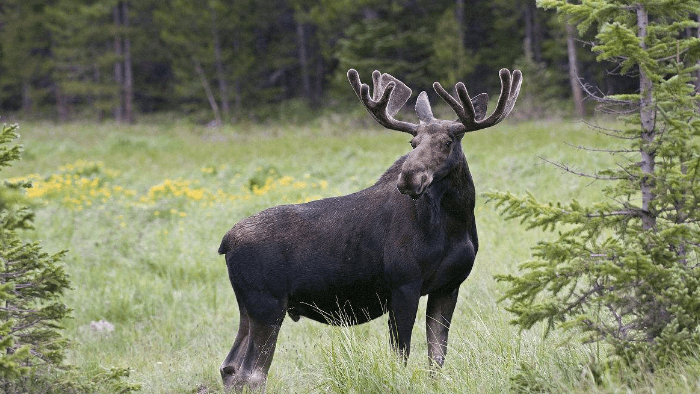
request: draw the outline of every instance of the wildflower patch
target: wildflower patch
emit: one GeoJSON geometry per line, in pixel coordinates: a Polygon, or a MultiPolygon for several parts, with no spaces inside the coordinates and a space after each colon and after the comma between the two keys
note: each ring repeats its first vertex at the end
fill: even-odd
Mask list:
{"type": "Polygon", "coordinates": [[[281,175],[275,167],[258,168],[245,182],[238,173],[226,177],[227,170],[226,166],[201,168],[201,179],[166,179],[141,191],[130,187],[120,171],[108,168],[100,161],[79,160],[73,163],[61,166],[53,173],[48,175],[32,174],[7,180],[13,183],[29,183],[33,186],[25,190],[27,198],[49,204],[57,203],[68,209],[79,211],[89,207],[106,204],[151,209],[154,218],[182,217],[186,216],[186,207],[194,205],[209,207],[219,204],[263,198],[271,202],[298,203],[321,198],[324,191],[328,190],[328,182],[324,180],[312,180],[307,173],[302,181],[288,175],[281,175]]]}

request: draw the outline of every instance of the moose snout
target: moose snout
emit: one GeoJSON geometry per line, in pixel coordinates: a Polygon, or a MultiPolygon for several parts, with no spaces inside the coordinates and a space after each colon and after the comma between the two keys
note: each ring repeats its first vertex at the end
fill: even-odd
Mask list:
{"type": "Polygon", "coordinates": [[[405,171],[399,174],[397,185],[398,190],[403,194],[407,195],[415,200],[419,198],[432,181],[431,177],[426,170],[420,171],[405,171]]]}

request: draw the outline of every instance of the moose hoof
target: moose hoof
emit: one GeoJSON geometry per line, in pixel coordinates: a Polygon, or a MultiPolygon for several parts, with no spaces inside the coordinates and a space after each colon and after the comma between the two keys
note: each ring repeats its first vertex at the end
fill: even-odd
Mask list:
{"type": "Polygon", "coordinates": [[[235,373],[235,368],[232,366],[225,366],[220,369],[222,376],[225,375],[234,375],[235,373]]]}
{"type": "Polygon", "coordinates": [[[264,393],[266,384],[267,376],[264,374],[257,371],[251,373],[247,373],[243,370],[238,371],[232,366],[222,366],[220,370],[221,375],[226,392],[234,392],[238,393],[242,392],[247,388],[250,392],[259,393],[264,393]]]}
{"type": "Polygon", "coordinates": [[[265,391],[267,376],[264,374],[258,372],[254,372],[248,376],[246,384],[252,392],[259,393],[264,393],[265,391]]]}
{"type": "Polygon", "coordinates": [[[233,366],[221,366],[220,371],[221,377],[225,388],[228,389],[234,388],[236,382],[235,369],[233,366]]]}

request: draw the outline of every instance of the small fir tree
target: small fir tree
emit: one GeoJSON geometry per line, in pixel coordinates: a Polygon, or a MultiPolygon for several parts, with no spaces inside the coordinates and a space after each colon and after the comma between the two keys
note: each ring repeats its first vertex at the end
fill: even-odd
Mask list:
{"type": "MultiPolygon", "coordinates": [[[[51,255],[44,253],[38,243],[25,243],[19,238],[18,231],[30,229],[33,217],[32,211],[24,208],[18,209],[12,205],[0,204],[0,298],[0,384],[5,391],[17,391],[22,384],[20,377],[36,370],[42,366],[55,366],[60,364],[64,356],[65,341],[61,334],[61,322],[69,313],[69,309],[61,302],[62,295],[69,287],[69,280],[60,262],[64,252],[51,255]]],[[[9,166],[11,162],[18,160],[21,152],[20,145],[10,145],[17,136],[18,125],[7,126],[3,125],[0,135],[0,167],[9,166]]],[[[6,182],[6,187],[27,187],[30,185],[10,185],[6,182]]]]}
{"type": "Polygon", "coordinates": [[[563,0],[538,0],[539,7],[555,8],[583,32],[595,26],[597,31],[595,51],[599,61],[610,60],[618,63],[620,72],[639,78],[639,93],[595,98],[604,104],[626,108],[631,115],[621,116],[625,128],[605,132],[619,139],[621,147],[609,153],[625,156],[626,161],[618,161],[618,166],[587,175],[610,182],[603,190],[602,202],[587,206],[575,201],[568,203],[541,203],[531,194],[521,197],[501,192],[488,194],[507,219],[519,218],[530,229],[559,230],[554,240],[540,242],[534,247],[533,260],[522,264],[520,275],[503,275],[496,278],[510,285],[503,298],[509,302],[508,310],[515,314],[514,323],[525,329],[544,321],[549,329],[557,327],[582,330],[587,341],[609,343],[613,353],[626,363],[650,366],[698,351],[700,340],[700,131],[699,98],[692,83],[700,48],[700,41],[694,33],[699,25],[692,16],[700,14],[700,0],[587,0],[575,5],[563,0]]]}

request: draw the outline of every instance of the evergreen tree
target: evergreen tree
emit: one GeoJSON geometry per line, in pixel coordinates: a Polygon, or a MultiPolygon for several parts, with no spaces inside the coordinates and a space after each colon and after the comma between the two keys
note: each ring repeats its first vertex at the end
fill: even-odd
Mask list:
{"type": "Polygon", "coordinates": [[[415,87],[428,87],[439,77],[446,84],[453,84],[459,81],[465,81],[471,72],[475,70],[477,62],[465,45],[453,1],[432,1],[401,2],[350,4],[343,9],[338,8],[336,18],[346,18],[347,27],[338,41],[333,55],[338,64],[333,80],[333,88],[339,92],[346,92],[346,71],[350,68],[369,74],[375,69],[391,74],[415,87]]]}
{"type": "Polygon", "coordinates": [[[609,344],[619,360],[648,366],[697,352],[700,341],[700,209],[700,125],[699,100],[692,83],[700,48],[700,39],[684,34],[685,30],[699,28],[692,15],[700,14],[700,2],[695,0],[590,0],[575,5],[563,0],[542,0],[537,3],[544,8],[556,8],[583,32],[595,26],[597,30],[595,51],[599,60],[616,61],[622,74],[635,75],[639,82],[639,91],[634,94],[596,97],[603,104],[625,109],[633,115],[621,116],[625,128],[605,132],[619,139],[619,147],[608,152],[624,157],[617,167],[601,170],[588,176],[610,182],[603,190],[602,202],[587,206],[575,201],[568,203],[541,203],[532,195],[517,197],[509,193],[489,193],[507,219],[518,218],[530,228],[559,231],[553,241],[540,241],[534,249],[534,260],[521,264],[521,275],[504,275],[497,278],[511,285],[504,297],[509,303],[508,309],[515,314],[514,323],[525,329],[544,321],[549,329],[559,327],[583,330],[586,340],[609,344]]]}
{"type": "Polygon", "coordinates": [[[469,54],[464,44],[464,33],[459,31],[462,25],[458,20],[459,14],[455,8],[450,7],[437,19],[435,35],[433,35],[432,48],[433,53],[428,67],[432,75],[440,75],[443,80],[449,83],[457,83],[454,81],[463,81],[465,77],[474,71],[476,64],[473,56],[468,56],[469,54]]]}
{"type": "Polygon", "coordinates": [[[248,0],[236,2],[232,4],[218,0],[210,0],[204,3],[190,0],[171,0],[162,3],[156,12],[155,19],[159,25],[161,38],[166,44],[171,56],[175,79],[177,98],[186,105],[199,109],[207,101],[215,119],[227,106],[228,89],[221,89],[222,83],[231,87],[231,95],[235,101],[233,107],[237,117],[243,112],[251,113],[259,104],[280,101],[291,97],[296,86],[301,84],[292,71],[296,71],[297,46],[293,11],[286,2],[275,0],[260,2],[248,0]],[[244,107],[249,111],[242,111],[244,107]]]}
{"type": "Polygon", "coordinates": [[[102,120],[120,106],[120,84],[115,79],[115,64],[124,60],[115,53],[115,40],[122,28],[114,25],[113,16],[114,1],[110,0],[89,1],[57,0],[57,2],[47,7],[48,26],[51,33],[52,65],[52,74],[57,86],[58,95],[67,101],[66,108],[71,104],[82,106],[86,104],[98,120],[102,120]]]}
{"type": "MultiPolygon", "coordinates": [[[[376,68],[390,72],[418,87],[430,85],[435,79],[451,85],[460,80],[477,92],[497,89],[498,79],[482,78],[508,66],[530,67],[542,77],[541,89],[531,89],[534,104],[543,93],[560,104],[569,90],[553,88],[566,82],[567,59],[563,24],[551,22],[553,13],[532,7],[532,0],[412,0],[396,0],[384,3],[368,0],[242,0],[238,1],[144,0],[137,2],[110,0],[7,0],[0,5],[0,109],[37,114],[54,105],[60,119],[93,117],[129,120],[132,95],[134,113],[173,110],[206,113],[205,119],[220,118],[222,122],[247,116],[262,118],[269,114],[270,104],[279,104],[294,98],[313,103],[334,102],[323,98],[334,92],[347,99],[345,73],[351,67],[370,72],[376,68]]],[[[581,57],[578,75],[599,83],[610,77],[589,58],[581,57]]]]}
{"type": "Polygon", "coordinates": [[[155,19],[161,27],[160,34],[162,39],[167,45],[171,55],[176,79],[176,91],[182,99],[189,100],[196,97],[204,97],[208,101],[216,123],[220,125],[222,121],[220,108],[222,102],[229,99],[224,97],[215,96],[213,86],[216,66],[215,51],[215,39],[220,32],[214,18],[216,14],[211,1],[203,3],[189,0],[173,0],[162,3],[155,13],[155,19]]]}
{"type": "MultiPolygon", "coordinates": [[[[42,252],[40,243],[26,243],[20,240],[18,231],[31,228],[33,214],[28,209],[17,209],[12,206],[3,206],[0,217],[0,385],[6,392],[23,391],[17,388],[23,384],[19,377],[44,366],[58,366],[64,358],[65,341],[61,334],[61,321],[69,314],[69,310],[61,301],[63,294],[69,287],[69,281],[60,262],[65,252],[60,252],[52,255],[42,252]]],[[[0,135],[0,167],[7,166],[13,161],[18,160],[21,148],[16,145],[8,146],[17,136],[17,125],[9,126],[3,125],[0,135]]],[[[14,188],[29,185],[9,185],[14,188]]]]}
{"type": "Polygon", "coordinates": [[[0,53],[0,104],[8,101],[16,105],[9,105],[15,110],[20,108],[25,115],[31,114],[48,94],[49,81],[47,80],[49,65],[50,41],[46,39],[48,32],[45,14],[46,2],[39,0],[7,0],[0,5],[0,48],[4,49],[0,53]]]}

